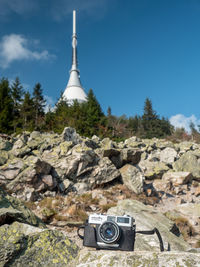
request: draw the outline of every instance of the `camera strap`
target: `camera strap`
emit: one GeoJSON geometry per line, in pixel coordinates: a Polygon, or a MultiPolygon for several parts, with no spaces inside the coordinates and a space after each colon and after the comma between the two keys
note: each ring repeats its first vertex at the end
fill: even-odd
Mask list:
{"type": "Polygon", "coordinates": [[[162,252],[164,251],[164,247],[162,238],[160,233],[158,229],[156,228],[152,229],[154,230],[144,231],[136,231],[136,233],[147,235],[152,235],[156,233],[157,236],[160,244],[160,251],[162,252]]]}
{"type": "Polygon", "coordinates": [[[85,227],[85,225],[80,225],[82,226],[79,226],[77,230],[77,235],[78,233],[79,238],[84,239],[84,236],[79,233],[80,229],[84,229],[85,227]]]}

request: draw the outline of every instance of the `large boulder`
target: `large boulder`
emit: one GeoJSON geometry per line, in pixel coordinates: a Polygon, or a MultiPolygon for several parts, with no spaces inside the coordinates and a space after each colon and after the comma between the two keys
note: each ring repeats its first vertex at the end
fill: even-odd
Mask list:
{"type": "Polygon", "coordinates": [[[111,161],[109,158],[105,157],[99,160],[98,164],[91,173],[86,179],[92,187],[96,187],[94,186],[105,184],[112,181],[117,178],[120,177],[120,173],[119,171],[111,161]]]}
{"type": "Polygon", "coordinates": [[[35,216],[35,215],[31,210],[26,207],[22,201],[7,194],[0,188],[0,225],[6,224],[10,224],[10,223],[15,221],[22,222],[36,226],[44,227],[45,226],[39,218],[35,216]]]}
{"type": "Polygon", "coordinates": [[[127,164],[125,163],[129,163],[133,165],[134,165],[138,164],[141,158],[141,152],[142,154],[141,150],[137,149],[127,148],[125,148],[121,150],[121,155],[122,165],[127,164]]]}
{"type": "Polygon", "coordinates": [[[55,230],[39,229],[35,227],[26,225],[26,224],[15,222],[10,225],[6,224],[0,227],[0,266],[14,266],[12,267],[31,266],[38,267],[42,266],[46,267],[61,266],[68,266],[73,259],[77,256],[79,250],[78,247],[63,234],[60,232],[55,230]]]}
{"type": "Polygon", "coordinates": [[[38,218],[18,199],[10,196],[0,189],[0,262],[0,266],[14,266],[18,267],[25,266],[66,266],[73,259],[77,256],[78,251],[78,247],[63,234],[60,232],[53,230],[48,230],[43,222],[38,218]]]}
{"type": "Polygon", "coordinates": [[[0,184],[3,184],[5,188],[11,192],[21,195],[21,197],[26,200],[24,193],[28,188],[33,188],[37,192],[45,192],[46,190],[50,190],[54,189],[57,185],[57,181],[53,177],[51,173],[52,167],[50,164],[35,156],[28,156],[25,160],[16,158],[10,161],[6,164],[0,167],[0,184]]]}
{"type": "Polygon", "coordinates": [[[70,127],[67,127],[63,130],[62,135],[62,140],[65,141],[70,141],[74,143],[72,144],[77,144],[82,142],[82,140],[79,134],[77,134],[75,129],[70,127]]]}
{"type": "Polygon", "coordinates": [[[133,166],[129,164],[127,164],[121,168],[120,171],[122,178],[123,183],[131,190],[137,194],[139,194],[143,192],[143,183],[145,178],[139,167],[133,166]]]}
{"type": "Polygon", "coordinates": [[[167,164],[171,164],[169,165],[173,164],[176,159],[178,154],[176,150],[173,148],[168,147],[166,148],[160,152],[160,161],[161,161],[167,164]]]}
{"type": "Polygon", "coordinates": [[[151,267],[149,266],[155,267],[168,266],[173,267],[177,266],[186,267],[199,267],[199,259],[200,253],[178,252],[169,252],[161,253],[163,252],[137,251],[132,252],[112,251],[104,251],[102,250],[98,251],[94,251],[82,250],[79,255],[72,267],[94,267],[105,266],[120,267],[124,266],[129,267],[151,267]]]}
{"type": "Polygon", "coordinates": [[[195,153],[190,151],[182,155],[179,160],[175,161],[173,165],[173,167],[174,171],[179,172],[179,171],[190,172],[192,173],[193,177],[200,181],[200,173],[199,160],[196,154],[195,153]]]}
{"type": "Polygon", "coordinates": [[[161,179],[163,174],[169,170],[169,167],[163,162],[154,162],[147,160],[141,160],[138,165],[142,170],[144,173],[145,178],[149,180],[157,179],[161,179]]]}
{"type": "MultiPolygon", "coordinates": [[[[186,251],[191,247],[184,240],[178,229],[174,223],[161,213],[156,211],[152,206],[145,205],[135,200],[130,200],[125,200],[119,201],[117,206],[109,209],[107,214],[122,215],[127,214],[131,216],[135,219],[136,226],[136,230],[141,230],[139,231],[147,230],[151,230],[156,227],[160,232],[163,239],[165,249],[167,249],[169,243],[172,251],[186,251]]],[[[143,250],[148,251],[159,251],[159,244],[158,239],[156,235],[148,235],[136,234],[135,251],[143,250]]]]}

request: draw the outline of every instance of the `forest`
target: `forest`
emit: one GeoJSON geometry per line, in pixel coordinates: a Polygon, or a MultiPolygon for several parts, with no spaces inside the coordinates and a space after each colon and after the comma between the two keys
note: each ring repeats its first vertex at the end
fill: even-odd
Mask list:
{"type": "Polygon", "coordinates": [[[36,83],[32,91],[25,91],[18,77],[11,84],[7,78],[0,78],[0,133],[7,134],[18,134],[24,131],[30,131],[52,132],[61,133],[65,127],[69,126],[75,128],[78,133],[83,136],[90,137],[96,135],[102,138],[107,137],[117,141],[123,140],[132,136],[137,136],[141,138],[168,138],[183,139],[187,140],[191,138],[200,139],[199,133],[191,122],[191,134],[186,133],[184,129],[175,129],[170,123],[168,118],[160,117],[153,108],[150,98],[145,98],[143,112],[142,116],[136,115],[128,117],[126,115],[118,116],[113,115],[110,106],[107,110],[107,114],[104,114],[100,105],[91,88],[88,93],[88,102],[80,103],[74,101],[73,105],[70,105],[60,97],[54,108],[47,108],[47,104],[43,94],[43,89],[41,83],[36,83]]]}

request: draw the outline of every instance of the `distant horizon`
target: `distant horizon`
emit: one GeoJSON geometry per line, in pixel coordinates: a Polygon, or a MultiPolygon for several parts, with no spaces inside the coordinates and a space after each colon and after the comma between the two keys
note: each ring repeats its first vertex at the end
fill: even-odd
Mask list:
{"type": "Polygon", "coordinates": [[[142,116],[144,103],[147,96],[152,102],[153,108],[160,117],[168,118],[174,127],[184,127],[188,132],[191,121],[197,129],[200,124],[199,100],[200,96],[200,33],[200,2],[183,0],[169,0],[164,2],[160,0],[88,0],[84,2],[80,0],[58,0],[55,4],[54,0],[31,0],[27,3],[22,0],[9,0],[8,2],[0,1],[0,78],[5,77],[12,81],[18,76],[24,87],[32,92],[35,83],[40,82],[42,86],[44,95],[51,106],[55,104],[64,90],[68,81],[71,64],[72,11],[76,9],[77,15],[78,60],[82,84],[86,92],[92,89],[105,114],[110,106],[113,115],[120,116],[124,115],[128,117],[137,115],[142,116]]]}

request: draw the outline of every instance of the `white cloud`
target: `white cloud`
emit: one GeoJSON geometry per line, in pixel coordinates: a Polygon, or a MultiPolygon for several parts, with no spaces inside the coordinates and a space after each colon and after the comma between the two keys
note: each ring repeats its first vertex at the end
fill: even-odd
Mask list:
{"type": "Polygon", "coordinates": [[[20,60],[44,60],[48,59],[52,57],[53,56],[49,54],[47,50],[41,51],[43,52],[31,51],[28,47],[28,40],[21,35],[15,34],[11,34],[3,37],[1,42],[0,43],[0,66],[3,68],[7,68],[13,61],[20,60]]]}
{"type": "Polygon", "coordinates": [[[194,124],[196,129],[198,130],[198,125],[200,125],[200,119],[197,119],[195,115],[191,115],[190,117],[187,117],[182,114],[178,114],[173,116],[169,119],[171,124],[176,128],[183,128],[188,132],[190,132],[190,126],[191,122],[194,124]]]}

